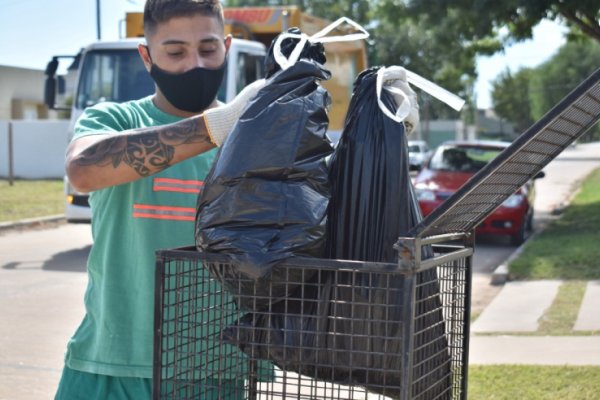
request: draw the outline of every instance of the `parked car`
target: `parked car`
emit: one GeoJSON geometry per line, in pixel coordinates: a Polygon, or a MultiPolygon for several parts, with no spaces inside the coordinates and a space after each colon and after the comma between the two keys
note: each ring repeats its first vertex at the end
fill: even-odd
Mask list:
{"type": "MultiPolygon", "coordinates": [[[[494,141],[453,141],[444,143],[438,147],[424,167],[413,180],[415,187],[420,207],[424,215],[428,215],[454,193],[476,173],[506,148],[510,143],[494,141]]],[[[524,242],[533,229],[533,223],[535,191],[534,179],[543,177],[544,173],[540,172],[505,201],[476,228],[477,234],[510,235],[512,245],[518,245],[524,242]]]]}
{"type": "Polygon", "coordinates": [[[409,140],[408,143],[409,161],[411,170],[421,170],[421,169],[431,155],[431,151],[428,145],[425,141],[419,140],[409,140]]]}

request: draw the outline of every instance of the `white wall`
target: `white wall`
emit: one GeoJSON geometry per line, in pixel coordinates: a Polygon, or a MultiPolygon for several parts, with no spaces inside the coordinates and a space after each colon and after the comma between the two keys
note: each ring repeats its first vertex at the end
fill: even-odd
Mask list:
{"type": "Polygon", "coordinates": [[[64,174],[64,166],[65,152],[68,141],[67,136],[69,121],[65,120],[15,120],[11,121],[5,120],[0,120],[0,177],[8,178],[9,169],[8,126],[12,123],[13,174],[15,178],[30,179],[62,178],[64,174]]]}

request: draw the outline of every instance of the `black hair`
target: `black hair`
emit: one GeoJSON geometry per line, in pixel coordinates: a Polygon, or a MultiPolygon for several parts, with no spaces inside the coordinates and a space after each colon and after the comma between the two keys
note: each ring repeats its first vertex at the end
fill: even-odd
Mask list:
{"type": "Polygon", "coordinates": [[[195,14],[200,14],[205,16],[214,17],[224,26],[223,9],[219,0],[147,0],[145,4],[144,13],[144,32],[146,37],[153,34],[156,30],[158,24],[165,22],[175,17],[180,17],[191,16],[195,14]]]}

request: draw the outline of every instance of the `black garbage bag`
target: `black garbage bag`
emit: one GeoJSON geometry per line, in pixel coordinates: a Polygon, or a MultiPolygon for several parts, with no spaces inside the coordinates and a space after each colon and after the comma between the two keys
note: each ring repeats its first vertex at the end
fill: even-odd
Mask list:
{"type": "MultiPolygon", "coordinates": [[[[221,281],[225,288],[238,295],[238,305],[245,310],[261,310],[275,299],[287,296],[294,288],[289,281],[302,282],[299,277],[281,276],[276,264],[291,255],[322,257],[324,252],[327,210],[330,192],[326,159],[334,150],[326,134],[328,124],[327,109],[330,104],[329,94],[318,82],[330,78],[330,74],[320,63],[324,58],[314,46],[308,43],[303,54],[318,59],[302,58],[287,70],[269,69],[269,81],[247,108],[220,149],[212,168],[205,181],[204,189],[198,200],[196,222],[196,245],[199,250],[210,253],[224,253],[232,256],[234,268],[222,268],[217,264],[207,263],[208,270],[221,281]]],[[[282,50],[290,52],[295,39],[290,38],[283,40],[282,50]]]]}
{"type": "MultiPolygon", "coordinates": [[[[406,339],[403,335],[403,287],[406,278],[402,275],[322,270],[300,291],[294,292],[288,299],[272,304],[270,313],[249,313],[224,331],[225,340],[237,345],[246,353],[270,360],[283,369],[338,383],[363,386],[369,391],[395,398],[400,396],[399,384],[404,366],[402,345],[406,339]]],[[[405,235],[422,217],[410,179],[406,138],[403,125],[385,117],[378,107],[376,93],[376,75],[378,67],[361,72],[357,80],[340,142],[332,158],[331,169],[332,195],[330,202],[328,225],[328,254],[330,258],[379,262],[397,262],[397,254],[393,247],[399,236],[405,235]]],[[[437,279],[435,270],[420,272],[417,278],[416,329],[414,363],[423,366],[412,371],[417,382],[412,390],[425,398],[450,398],[451,371],[437,279]]],[[[382,99],[392,110],[395,106],[392,96],[383,90],[382,99]]],[[[432,256],[429,248],[425,256],[432,256]]]]}

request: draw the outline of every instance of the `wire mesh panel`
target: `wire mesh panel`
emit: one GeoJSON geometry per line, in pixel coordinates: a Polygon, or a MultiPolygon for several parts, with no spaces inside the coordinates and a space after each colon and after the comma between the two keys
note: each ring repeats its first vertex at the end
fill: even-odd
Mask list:
{"type": "MultiPolygon", "coordinates": [[[[154,399],[161,399],[434,399],[466,399],[466,384],[471,257],[472,251],[453,258],[446,257],[437,265],[430,259],[428,269],[401,270],[398,264],[300,258],[278,265],[278,278],[289,276],[290,296],[275,299],[265,307],[264,294],[272,282],[239,279],[238,283],[219,279],[223,270],[236,268],[224,256],[208,255],[189,248],[157,252],[154,370],[154,399]],[[257,297],[259,309],[252,309],[253,297],[257,297]]],[[[436,251],[440,254],[451,251],[440,246],[436,251]]]]}
{"type": "Polygon", "coordinates": [[[585,133],[600,120],[600,68],[569,94],[543,117],[513,142],[500,154],[483,168],[462,187],[410,231],[409,235],[415,237],[426,237],[456,232],[468,232],[480,223],[507,199],[573,142],[585,133]]]}

